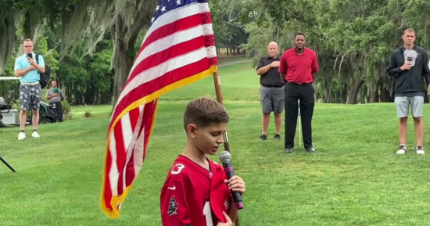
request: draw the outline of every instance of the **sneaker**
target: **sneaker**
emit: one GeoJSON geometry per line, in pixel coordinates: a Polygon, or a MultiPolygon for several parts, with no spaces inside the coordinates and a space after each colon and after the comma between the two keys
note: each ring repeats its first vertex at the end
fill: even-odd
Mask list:
{"type": "Polygon", "coordinates": [[[274,137],[275,140],[280,140],[281,136],[280,138],[280,134],[276,134],[274,137]]]}
{"type": "Polygon", "coordinates": [[[425,152],[422,146],[418,146],[416,150],[416,153],[419,154],[425,154],[425,152]]]}
{"type": "Polygon", "coordinates": [[[305,151],[312,153],[316,151],[314,147],[310,147],[305,149],[307,150],[305,151]]]}
{"type": "Polygon", "coordinates": [[[267,139],[267,135],[263,134],[260,136],[260,140],[266,140],[267,139]]]}
{"type": "Polygon", "coordinates": [[[18,136],[18,140],[22,140],[26,138],[26,134],[24,132],[20,132],[18,136]]]}
{"type": "Polygon", "coordinates": [[[285,152],[288,153],[293,153],[293,148],[285,148],[285,152]]]}
{"type": "Polygon", "coordinates": [[[406,152],[406,146],[404,145],[400,145],[399,150],[398,149],[397,154],[405,154],[406,152]]]}
{"type": "Polygon", "coordinates": [[[40,137],[37,131],[33,131],[32,136],[32,137],[37,138],[39,138],[40,137]]]}

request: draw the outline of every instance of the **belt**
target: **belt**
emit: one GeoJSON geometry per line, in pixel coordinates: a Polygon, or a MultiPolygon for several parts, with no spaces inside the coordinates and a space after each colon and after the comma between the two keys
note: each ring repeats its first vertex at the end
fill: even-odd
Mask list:
{"type": "Polygon", "coordinates": [[[304,83],[294,82],[287,82],[290,83],[301,86],[304,85],[312,84],[312,82],[308,83],[304,83]]]}
{"type": "Polygon", "coordinates": [[[261,85],[264,87],[273,88],[271,87],[276,88],[285,87],[283,85],[279,86],[280,85],[261,85]]]}
{"type": "Polygon", "coordinates": [[[21,82],[22,85],[36,85],[41,84],[39,82],[35,82],[29,83],[25,82],[21,82]]]}

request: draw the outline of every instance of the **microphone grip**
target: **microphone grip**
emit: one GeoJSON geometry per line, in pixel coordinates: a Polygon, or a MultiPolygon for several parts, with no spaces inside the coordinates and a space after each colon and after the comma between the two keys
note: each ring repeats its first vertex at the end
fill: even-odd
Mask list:
{"type": "MultiPolygon", "coordinates": [[[[235,191],[231,191],[233,199],[238,210],[242,209],[243,207],[242,197],[240,193],[235,191]]],[[[228,163],[224,163],[223,165],[227,178],[228,179],[229,179],[235,175],[231,162],[226,162],[228,163]]]]}

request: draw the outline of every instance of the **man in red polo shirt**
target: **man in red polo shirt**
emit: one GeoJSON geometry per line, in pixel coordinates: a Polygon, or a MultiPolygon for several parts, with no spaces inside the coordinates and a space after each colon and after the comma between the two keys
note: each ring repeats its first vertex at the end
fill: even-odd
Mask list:
{"type": "Polygon", "coordinates": [[[301,119],[304,145],[305,149],[309,152],[316,152],[312,144],[312,128],[311,124],[313,115],[315,101],[314,96],[315,90],[313,84],[315,75],[318,71],[318,65],[316,53],[312,50],[305,47],[305,35],[301,33],[295,34],[295,47],[286,50],[282,55],[279,67],[279,71],[285,79],[286,83],[284,91],[285,95],[285,151],[292,154],[294,145],[294,140],[296,129],[298,113],[298,100],[300,100],[301,119]]]}

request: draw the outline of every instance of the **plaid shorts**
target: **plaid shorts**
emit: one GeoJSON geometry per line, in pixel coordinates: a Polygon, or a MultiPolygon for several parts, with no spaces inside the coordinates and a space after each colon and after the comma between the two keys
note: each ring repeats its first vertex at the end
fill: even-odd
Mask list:
{"type": "Polygon", "coordinates": [[[31,107],[31,109],[38,110],[40,106],[41,94],[41,87],[39,83],[35,84],[21,84],[20,87],[20,92],[21,110],[25,111],[29,111],[31,107]]]}

